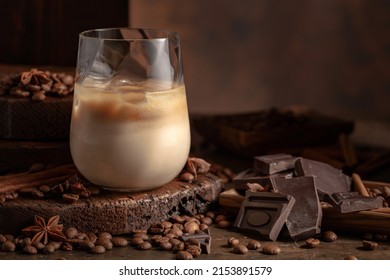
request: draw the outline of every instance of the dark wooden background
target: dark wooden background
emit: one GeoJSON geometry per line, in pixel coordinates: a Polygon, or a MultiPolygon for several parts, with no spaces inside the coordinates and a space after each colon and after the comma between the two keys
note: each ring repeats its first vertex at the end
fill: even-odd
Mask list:
{"type": "Polygon", "coordinates": [[[77,57],[78,35],[81,31],[94,28],[124,26],[128,25],[128,0],[103,1],[81,0],[2,0],[0,11],[0,63],[7,64],[44,65],[75,66],[77,57]]]}

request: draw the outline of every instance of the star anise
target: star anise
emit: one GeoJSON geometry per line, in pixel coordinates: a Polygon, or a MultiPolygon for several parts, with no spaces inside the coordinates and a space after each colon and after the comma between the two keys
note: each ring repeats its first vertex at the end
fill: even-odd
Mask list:
{"type": "Polygon", "coordinates": [[[62,241],[66,239],[66,236],[62,232],[63,228],[63,224],[58,224],[60,216],[56,215],[52,217],[46,222],[41,216],[35,215],[34,221],[34,225],[27,227],[22,230],[22,233],[26,235],[30,235],[34,234],[30,244],[41,241],[45,246],[50,240],[55,241],[62,241]]]}
{"type": "Polygon", "coordinates": [[[50,79],[46,73],[35,68],[34,68],[29,71],[21,73],[20,82],[24,85],[31,84],[33,85],[46,84],[50,82],[51,81],[50,79]]]}

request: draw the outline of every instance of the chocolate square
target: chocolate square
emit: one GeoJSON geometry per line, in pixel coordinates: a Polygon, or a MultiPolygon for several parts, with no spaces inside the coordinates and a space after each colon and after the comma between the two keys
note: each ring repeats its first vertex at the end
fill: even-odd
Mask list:
{"type": "Polygon", "coordinates": [[[188,233],[184,233],[184,234],[180,236],[180,240],[184,242],[192,238],[197,240],[200,242],[200,246],[203,254],[210,254],[211,250],[211,237],[209,229],[206,230],[208,231],[199,231],[192,234],[188,233]]]}
{"type": "Polygon", "coordinates": [[[322,200],[326,194],[330,195],[336,192],[349,192],[351,189],[351,178],[343,173],[341,169],[337,169],[330,165],[325,163],[313,160],[302,158],[298,158],[295,164],[295,171],[297,176],[314,176],[315,180],[316,186],[320,200],[322,200]]]}
{"type": "Polygon", "coordinates": [[[291,196],[277,193],[265,192],[251,192],[247,191],[244,202],[243,202],[235,221],[234,226],[241,230],[259,235],[265,239],[275,241],[277,238],[296,200],[291,196]]]}
{"type": "Polygon", "coordinates": [[[294,168],[295,162],[297,158],[292,156],[288,154],[284,154],[280,153],[282,154],[275,154],[260,156],[256,156],[254,159],[254,170],[268,175],[277,173],[289,170],[294,168]]]}
{"type": "Polygon", "coordinates": [[[359,211],[369,210],[382,207],[383,203],[383,198],[379,197],[368,197],[360,195],[358,192],[338,192],[330,195],[325,196],[324,200],[332,205],[336,209],[341,213],[348,213],[352,212],[359,211]]]}
{"type": "Polygon", "coordinates": [[[293,196],[296,201],[287,219],[286,224],[290,237],[294,239],[301,239],[309,237],[319,233],[322,220],[322,211],[316,188],[314,177],[296,177],[289,179],[277,177],[271,179],[273,188],[276,192],[293,196]]]}

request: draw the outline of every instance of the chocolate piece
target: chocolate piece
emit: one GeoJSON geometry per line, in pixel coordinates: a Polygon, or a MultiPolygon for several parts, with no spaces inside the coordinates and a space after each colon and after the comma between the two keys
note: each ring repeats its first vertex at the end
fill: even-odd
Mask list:
{"type": "Polygon", "coordinates": [[[293,172],[289,171],[270,175],[260,175],[253,170],[255,169],[248,169],[238,173],[234,179],[233,177],[232,183],[237,190],[244,190],[248,189],[247,183],[257,183],[266,188],[266,187],[271,185],[271,181],[270,178],[275,177],[293,178],[293,172]]]}
{"type": "Polygon", "coordinates": [[[332,205],[336,209],[341,213],[348,213],[352,212],[359,211],[369,210],[382,207],[383,203],[383,198],[379,197],[368,197],[360,195],[358,192],[338,192],[330,195],[325,196],[324,200],[332,205]]]}
{"type": "Polygon", "coordinates": [[[180,240],[181,240],[184,242],[192,238],[197,240],[200,242],[200,246],[203,254],[210,254],[211,250],[211,237],[209,229],[206,230],[208,231],[202,232],[197,232],[193,234],[188,233],[184,233],[184,234],[180,236],[180,240]]]}
{"type": "Polygon", "coordinates": [[[263,238],[274,241],[276,240],[296,200],[291,196],[277,193],[265,192],[246,192],[246,196],[235,221],[234,226],[245,231],[260,235],[263,238]]]}
{"type": "Polygon", "coordinates": [[[323,200],[325,193],[329,195],[336,192],[347,192],[351,190],[351,178],[343,173],[342,170],[337,169],[328,164],[321,162],[307,159],[303,158],[299,158],[296,162],[295,167],[295,171],[297,176],[314,176],[317,189],[320,200],[323,200]]]}
{"type": "Polygon", "coordinates": [[[294,168],[295,162],[297,158],[287,154],[271,154],[273,155],[256,156],[254,159],[254,168],[255,170],[268,175],[273,174],[280,172],[289,170],[294,168]]]}
{"type": "Polygon", "coordinates": [[[320,233],[320,229],[322,218],[322,211],[316,188],[314,177],[297,177],[289,179],[277,177],[271,179],[273,187],[276,192],[293,196],[296,201],[287,219],[286,224],[290,237],[294,239],[303,239],[314,235],[320,233]]]}

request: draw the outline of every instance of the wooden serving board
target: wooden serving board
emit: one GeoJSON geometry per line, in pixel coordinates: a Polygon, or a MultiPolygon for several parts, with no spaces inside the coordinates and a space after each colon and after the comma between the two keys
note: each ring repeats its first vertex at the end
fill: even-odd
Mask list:
{"type": "Polygon", "coordinates": [[[17,234],[25,227],[33,224],[34,215],[39,215],[47,219],[54,215],[60,215],[60,223],[67,227],[76,227],[79,231],[97,233],[105,231],[115,234],[125,234],[137,229],[146,229],[152,224],[169,219],[172,215],[185,214],[191,215],[205,212],[217,201],[222,188],[222,181],[214,175],[208,173],[203,175],[198,175],[196,183],[188,183],[175,180],[157,189],[148,192],[130,193],[118,193],[103,191],[86,199],[81,199],[72,204],[68,204],[60,199],[39,199],[20,197],[0,204],[0,233],[17,234]]]}

